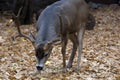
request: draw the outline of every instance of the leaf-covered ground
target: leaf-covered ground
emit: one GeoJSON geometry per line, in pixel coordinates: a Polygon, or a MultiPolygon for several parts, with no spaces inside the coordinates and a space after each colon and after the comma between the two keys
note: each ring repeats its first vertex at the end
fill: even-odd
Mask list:
{"type": "MultiPolygon", "coordinates": [[[[31,43],[27,40],[23,38],[17,38],[14,42],[11,37],[12,36],[17,33],[17,31],[15,27],[11,25],[11,21],[9,18],[1,17],[0,15],[0,80],[120,80],[120,7],[115,5],[110,5],[112,6],[105,6],[96,10],[91,10],[91,11],[94,15],[96,18],[96,25],[94,30],[85,32],[84,41],[84,46],[82,54],[81,67],[79,73],[72,72],[76,64],[77,56],[76,54],[76,56],[73,64],[73,68],[66,73],[62,73],[62,55],[60,51],[61,48],[60,45],[55,46],[49,59],[46,64],[45,70],[40,73],[42,74],[38,74],[35,67],[36,61],[34,49],[31,43]]],[[[31,30],[35,31],[35,26],[31,25],[26,25],[28,26],[21,26],[23,32],[26,34],[31,30]]],[[[70,41],[69,40],[67,51],[67,58],[66,56],[67,60],[70,54],[72,45],[70,41]]]]}

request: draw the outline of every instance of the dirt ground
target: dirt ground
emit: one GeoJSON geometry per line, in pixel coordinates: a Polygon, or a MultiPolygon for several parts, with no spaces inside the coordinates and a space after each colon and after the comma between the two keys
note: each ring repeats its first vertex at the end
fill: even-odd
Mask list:
{"type": "MultiPolygon", "coordinates": [[[[62,46],[58,45],[54,47],[50,57],[46,64],[45,70],[40,73],[42,74],[37,73],[36,66],[35,68],[36,61],[35,52],[31,42],[23,38],[17,38],[14,42],[11,37],[15,34],[17,34],[17,30],[13,25],[12,27],[11,19],[6,17],[0,16],[0,80],[120,80],[120,6],[112,5],[110,6],[105,6],[95,10],[91,10],[91,11],[95,17],[96,21],[96,25],[94,30],[88,31],[86,30],[84,38],[84,45],[82,55],[81,66],[79,72],[80,73],[77,73],[73,71],[75,67],[77,58],[77,54],[74,60],[73,66],[74,67],[67,72],[68,73],[63,73],[62,70],[62,55],[60,51],[62,46]]],[[[26,34],[28,34],[30,30],[31,30],[35,32],[35,26],[31,25],[26,25],[22,26],[21,25],[22,31],[26,34]]],[[[72,45],[70,41],[69,41],[67,49],[67,60],[69,57],[69,55],[71,51],[72,45]]]]}

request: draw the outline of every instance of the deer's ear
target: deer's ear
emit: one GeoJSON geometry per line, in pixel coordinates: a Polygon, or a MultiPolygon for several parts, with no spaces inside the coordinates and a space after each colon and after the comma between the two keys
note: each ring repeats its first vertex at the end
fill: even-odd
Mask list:
{"type": "Polygon", "coordinates": [[[45,44],[43,48],[44,50],[48,50],[51,45],[52,44],[48,42],[48,43],[45,44]]]}
{"type": "Polygon", "coordinates": [[[60,38],[56,38],[46,43],[43,48],[44,50],[48,50],[50,47],[54,46],[54,44],[58,42],[59,40],[60,42],[60,38]]]}

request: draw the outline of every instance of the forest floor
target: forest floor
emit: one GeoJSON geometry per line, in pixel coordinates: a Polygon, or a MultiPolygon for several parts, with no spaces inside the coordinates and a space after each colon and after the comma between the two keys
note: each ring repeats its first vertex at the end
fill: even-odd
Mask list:
{"type": "MultiPolygon", "coordinates": [[[[82,53],[81,66],[79,72],[80,73],[77,73],[73,71],[75,67],[77,58],[77,54],[76,56],[73,63],[73,68],[68,71],[67,73],[63,73],[62,70],[62,55],[60,51],[61,49],[61,45],[58,45],[54,47],[50,57],[47,62],[44,71],[41,71],[41,74],[37,73],[36,66],[35,68],[36,62],[36,60],[34,48],[31,43],[31,42],[23,38],[17,38],[14,42],[11,37],[15,34],[17,34],[17,32],[16,27],[12,26],[11,25],[11,19],[6,17],[0,16],[0,80],[120,80],[120,6],[112,5],[110,6],[105,6],[95,10],[91,10],[91,12],[95,17],[96,21],[96,25],[94,29],[94,30],[86,31],[84,37],[83,49],[82,53]]],[[[25,34],[28,34],[31,29],[34,33],[36,31],[35,26],[31,25],[23,25],[25,26],[21,26],[22,30],[25,34]]],[[[67,49],[67,63],[72,47],[72,45],[70,41],[69,41],[67,49]]]]}

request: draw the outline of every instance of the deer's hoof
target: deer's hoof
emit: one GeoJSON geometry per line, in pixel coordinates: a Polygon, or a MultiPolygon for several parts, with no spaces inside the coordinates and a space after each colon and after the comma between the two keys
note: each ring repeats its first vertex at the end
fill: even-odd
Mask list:
{"type": "Polygon", "coordinates": [[[63,73],[66,73],[68,71],[67,68],[63,68],[63,73]]]}
{"type": "Polygon", "coordinates": [[[69,68],[72,68],[72,65],[69,65],[68,63],[67,68],[71,69],[69,68]]]}
{"type": "Polygon", "coordinates": [[[76,68],[75,67],[74,72],[79,73],[80,73],[80,72],[79,68],[76,68]]]}

